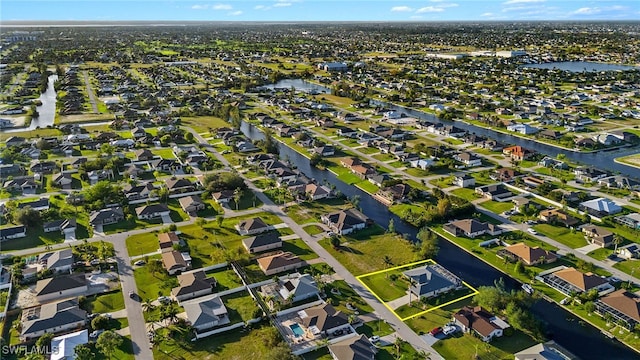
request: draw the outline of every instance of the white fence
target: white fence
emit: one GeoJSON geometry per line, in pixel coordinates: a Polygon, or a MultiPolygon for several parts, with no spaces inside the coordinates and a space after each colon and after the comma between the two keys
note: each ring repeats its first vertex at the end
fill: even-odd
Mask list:
{"type": "Polygon", "coordinates": [[[324,304],[324,300],[317,300],[317,301],[310,303],[304,304],[291,308],[276,312],[276,317],[279,317],[285,315],[302,310],[315,306],[319,305],[324,304]]]}

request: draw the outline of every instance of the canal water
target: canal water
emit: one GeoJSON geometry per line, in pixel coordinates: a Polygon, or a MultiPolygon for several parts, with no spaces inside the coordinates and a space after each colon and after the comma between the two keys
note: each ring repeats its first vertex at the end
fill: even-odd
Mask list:
{"type": "Polygon", "coordinates": [[[33,118],[29,126],[27,127],[21,127],[9,129],[5,129],[2,131],[7,133],[34,130],[38,128],[45,128],[48,126],[53,126],[56,112],[56,93],[54,85],[58,78],[56,74],[48,76],[48,82],[46,91],[40,95],[39,99],[42,105],[36,107],[39,114],[39,118],[33,118]]]}
{"type": "Polygon", "coordinates": [[[614,71],[625,71],[629,70],[640,69],[640,67],[617,64],[604,63],[587,61],[565,61],[563,62],[553,62],[533,64],[528,64],[521,66],[524,68],[533,68],[565,71],[577,73],[578,72],[591,72],[614,71]]]}
{"type": "MultiPolygon", "coordinates": [[[[582,164],[595,167],[635,178],[640,179],[640,169],[626,165],[614,162],[614,158],[638,153],[638,148],[626,148],[609,151],[602,151],[595,153],[587,153],[565,150],[557,147],[532,140],[499,132],[460,121],[454,121],[455,126],[471,133],[491,138],[508,145],[519,145],[537,152],[554,157],[561,153],[566,155],[568,160],[582,164]]],[[[411,117],[424,120],[435,123],[440,123],[451,124],[452,122],[443,121],[434,115],[405,107],[376,100],[371,100],[372,104],[383,106],[406,114],[411,117]]],[[[307,82],[301,79],[286,79],[274,84],[265,86],[269,88],[289,88],[294,87],[298,90],[307,91],[330,92],[329,88],[307,82]]]]}
{"type": "MultiPolygon", "coordinates": [[[[588,325],[584,326],[578,325],[580,320],[557,305],[544,301],[539,301],[532,310],[538,319],[544,319],[547,330],[553,339],[582,359],[637,359],[638,355],[619,342],[605,337],[595,328],[588,325]]],[[[280,157],[287,160],[305,174],[321,183],[333,184],[341,193],[349,197],[360,196],[360,206],[365,214],[379,224],[386,227],[392,218],[394,221],[395,227],[399,233],[407,234],[411,240],[415,240],[418,229],[403,221],[374,199],[367,193],[354,186],[348,185],[338,179],[333,173],[310,166],[309,160],[294,150],[280,143],[279,147],[280,157]]],[[[474,286],[492,286],[496,280],[503,278],[508,289],[520,289],[519,283],[449,242],[443,239],[440,243],[440,250],[436,260],[443,266],[474,286]]],[[[263,132],[250,123],[242,123],[241,130],[246,136],[253,140],[264,139],[263,132]]],[[[389,254],[393,259],[393,253],[391,249],[389,254]]]]}

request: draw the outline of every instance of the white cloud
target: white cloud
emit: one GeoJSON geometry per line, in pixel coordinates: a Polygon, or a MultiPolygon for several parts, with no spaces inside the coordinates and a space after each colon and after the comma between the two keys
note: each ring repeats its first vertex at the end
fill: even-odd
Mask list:
{"type": "Polygon", "coordinates": [[[545,0],[509,0],[503,3],[505,5],[515,4],[534,3],[542,3],[547,1],[545,0]]]}
{"type": "Polygon", "coordinates": [[[489,17],[494,16],[494,14],[490,12],[487,12],[480,15],[482,17],[489,17]]]}
{"type": "Polygon", "coordinates": [[[194,5],[190,8],[196,10],[201,10],[208,9],[209,7],[209,5],[194,5]]]}
{"type": "Polygon", "coordinates": [[[263,5],[256,5],[253,9],[255,10],[259,10],[267,8],[263,5]]]}
{"type": "Polygon", "coordinates": [[[426,6],[428,7],[423,7],[417,10],[416,13],[428,13],[439,12],[443,12],[445,9],[441,7],[431,6],[426,6]]]}
{"type": "Polygon", "coordinates": [[[277,2],[277,3],[272,6],[275,7],[287,7],[292,5],[292,3],[288,2],[277,2]]]}
{"type": "Polygon", "coordinates": [[[572,14],[581,15],[591,15],[600,13],[602,10],[598,7],[582,7],[584,8],[580,8],[573,12],[572,14]]]}
{"type": "Polygon", "coordinates": [[[226,4],[216,4],[212,6],[213,11],[214,10],[229,10],[233,9],[232,5],[226,4]]]}
{"type": "Polygon", "coordinates": [[[236,11],[235,11],[228,13],[228,15],[233,16],[238,16],[244,13],[243,12],[243,11],[238,10],[236,11]]]}
{"type": "Polygon", "coordinates": [[[406,6],[394,6],[396,7],[392,7],[391,10],[393,12],[410,12],[414,10],[410,7],[406,6]]]}

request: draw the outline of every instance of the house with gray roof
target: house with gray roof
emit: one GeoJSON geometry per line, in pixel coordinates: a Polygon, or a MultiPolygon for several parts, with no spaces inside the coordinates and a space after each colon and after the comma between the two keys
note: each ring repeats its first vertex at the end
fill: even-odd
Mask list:
{"type": "Polygon", "coordinates": [[[282,303],[293,303],[309,299],[318,299],[319,291],[316,282],[310,274],[301,274],[297,272],[279,277],[278,281],[261,287],[260,291],[265,298],[274,298],[270,305],[270,306],[278,301],[282,303]]]}
{"type": "Polygon", "coordinates": [[[36,299],[40,304],[54,300],[82,295],[87,293],[88,289],[88,284],[84,273],[79,274],[62,276],[39,280],[36,285],[36,299]]]}
{"type": "Polygon", "coordinates": [[[26,227],[23,225],[18,225],[20,226],[16,226],[5,228],[0,229],[0,242],[3,241],[19,238],[26,237],[26,227]]]}
{"type": "Polygon", "coordinates": [[[57,220],[43,224],[43,228],[45,233],[58,231],[66,237],[75,238],[75,234],[77,226],[76,220],[75,218],[63,219],[57,220]]]}
{"type": "Polygon", "coordinates": [[[25,341],[33,340],[47,333],[58,333],[67,331],[85,326],[87,319],[86,311],[80,309],[77,299],[68,300],[46,304],[39,306],[24,309],[22,313],[22,329],[20,335],[20,340],[25,341]]]}
{"type": "Polygon", "coordinates": [[[580,203],[579,209],[586,211],[590,214],[597,217],[602,217],[610,215],[616,214],[622,211],[622,208],[614,202],[608,199],[604,198],[599,198],[591,200],[580,203]]]}
{"type": "Polygon", "coordinates": [[[236,230],[238,231],[240,235],[252,235],[257,234],[268,231],[273,229],[273,227],[268,225],[259,217],[255,217],[253,218],[241,221],[235,226],[236,230]]]}
{"type": "Polygon", "coordinates": [[[112,208],[108,208],[95,211],[90,214],[89,222],[93,226],[105,225],[117,223],[125,219],[124,214],[122,207],[114,207],[112,208]]]}
{"type": "Polygon", "coordinates": [[[71,249],[64,249],[62,250],[53,252],[45,254],[40,256],[39,261],[46,269],[56,272],[71,271],[74,261],[74,257],[71,249]]]}
{"type": "Polygon", "coordinates": [[[180,302],[213,293],[212,292],[217,283],[214,277],[207,277],[203,270],[195,271],[178,275],[177,278],[179,286],[172,289],[171,294],[176,301],[180,302]]]}
{"type": "Polygon", "coordinates": [[[198,332],[203,332],[215,327],[228,324],[230,323],[226,307],[219,296],[215,295],[215,296],[203,298],[199,298],[182,304],[185,310],[187,317],[194,329],[198,332]]]}
{"type": "Polygon", "coordinates": [[[403,272],[403,275],[407,277],[411,283],[410,291],[418,297],[433,297],[446,292],[453,290],[461,285],[461,280],[450,272],[438,265],[429,265],[403,272]]]}
{"type": "Polygon", "coordinates": [[[363,333],[359,336],[357,336],[329,345],[328,348],[331,355],[334,360],[375,360],[377,349],[367,338],[363,333]]]}
{"type": "Polygon", "coordinates": [[[282,248],[282,241],[280,237],[278,232],[274,231],[270,231],[265,233],[259,234],[254,237],[246,238],[242,240],[243,245],[250,254],[257,253],[269,250],[282,248]]]}

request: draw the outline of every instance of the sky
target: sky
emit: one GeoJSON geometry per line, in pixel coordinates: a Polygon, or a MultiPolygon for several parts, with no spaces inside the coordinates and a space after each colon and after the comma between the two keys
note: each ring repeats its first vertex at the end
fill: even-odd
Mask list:
{"type": "Polygon", "coordinates": [[[554,20],[640,20],[640,0],[601,0],[597,1],[573,0],[558,1],[550,0],[357,0],[238,0],[217,1],[195,0],[38,0],[1,0],[0,5],[0,21],[29,20],[85,21],[89,20],[110,21],[142,20],[179,21],[469,21],[554,20]]]}

